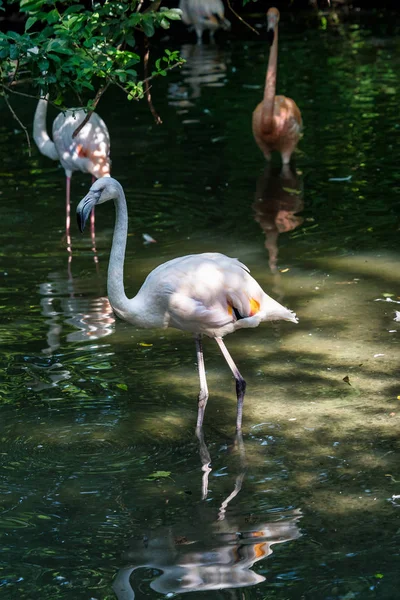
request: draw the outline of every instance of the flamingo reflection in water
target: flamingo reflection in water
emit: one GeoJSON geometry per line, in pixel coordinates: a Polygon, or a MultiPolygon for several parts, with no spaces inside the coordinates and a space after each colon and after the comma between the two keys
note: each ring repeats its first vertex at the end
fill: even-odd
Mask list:
{"type": "Polygon", "coordinates": [[[112,309],[107,297],[99,295],[98,297],[89,296],[87,286],[82,286],[82,282],[75,280],[70,277],[66,278],[57,273],[51,273],[46,282],[39,285],[41,313],[46,319],[45,323],[48,327],[47,338],[47,347],[42,351],[47,354],[52,354],[60,347],[64,326],[68,331],[65,337],[67,343],[100,339],[113,333],[115,320],[112,309]],[[72,326],[75,331],[70,331],[72,326]]]}
{"type": "Polygon", "coordinates": [[[255,220],[259,223],[265,234],[265,246],[269,254],[269,266],[272,273],[278,273],[277,263],[278,255],[278,239],[280,234],[292,231],[303,223],[304,218],[296,214],[302,211],[304,206],[303,197],[302,182],[294,167],[290,165],[285,165],[280,169],[274,169],[268,163],[257,182],[255,200],[253,207],[255,220]]]}
{"type": "MultiPolygon", "coordinates": [[[[149,584],[152,589],[162,594],[175,594],[199,591],[206,591],[247,587],[266,581],[264,576],[251,570],[255,563],[272,555],[272,545],[297,539],[302,535],[297,524],[302,515],[300,509],[289,509],[274,514],[274,520],[260,521],[252,515],[241,516],[237,514],[228,515],[228,506],[240,492],[243,484],[246,468],[242,435],[237,433],[234,446],[239,450],[241,461],[240,473],[237,477],[232,492],[221,504],[217,515],[210,519],[201,519],[200,527],[190,529],[187,522],[157,529],[139,540],[134,540],[129,551],[125,553],[124,558],[130,565],[120,569],[113,583],[113,588],[118,600],[135,600],[135,578],[131,575],[138,569],[155,569],[163,572],[149,584]]],[[[198,432],[203,473],[202,494],[204,501],[207,496],[208,487],[207,483],[211,459],[202,433],[198,432]]],[[[209,504],[202,504],[203,509],[208,510],[209,504]]],[[[138,586],[142,588],[143,582],[139,580],[138,586]]]]}
{"type": "Polygon", "coordinates": [[[182,68],[182,75],[180,83],[171,83],[169,86],[169,104],[184,109],[194,105],[190,101],[201,97],[201,87],[223,87],[225,84],[225,79],[227,70],[226,57],[226,53],[222,50],[215,46],[199,46],[186,44],[181,47],[181,55],[186,61],[182,68]]]}

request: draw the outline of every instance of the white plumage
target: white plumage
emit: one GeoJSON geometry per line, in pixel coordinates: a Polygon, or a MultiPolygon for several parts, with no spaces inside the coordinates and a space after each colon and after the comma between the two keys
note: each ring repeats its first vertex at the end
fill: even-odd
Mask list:
{"type": "Polygon", "coordinates": [[[224,15],[224,6],[222,0],[180,0],[179,8],[182,10],[182,20],[186,25],[194,27],[197,37],[197,42],[201,45],[203,32],[207,29],[210,33],[210,37],[213,38],[214,32],[220,28],[230,30],[231,25],[224,15]]]}
{"type": "Polygon", "coordinates": [[[88,114],[82,109],[70,109],[56,116],[52,127],[53,141],[48,137],[46,125],[47,107],[48,103],[47,99],[40,99],[35,113],[33,132],[35,141],[41,153],[54,160],[59,160],[64,168],[67,177],[72,175],[74,171],[80,171],[91,174],[97,178],[110,174],[110,136],[106,125],[102,118],[96,113],[92,113],[89,120],[75,138],[72,137],[74,132],[88,114]]]}
{"type": "MultiPolygon", "coordinates": [[[[134,300],[142,305],[144,314],[141,323],[141,327],[172,327],[198,334],[204,334],[210,337],[222,337],[241,328],[258,326],[260,322],[284,318],[297,322],[293,313],[268,296],[250,274],[249,269],[238,260],[219,253],[203,253],[176,258],[161,265],[152,271],[146,279],[134,300]],[[258,304],[260,309],[253,313],[258,304]],[[241,318],[237,318],[235,311],[239,314],[241,318]]],[[[129,314],[125,314],[123,319],[130,320],[129,314]]]]}
{"type": "MultiPolygon", "coordinates": [[[[47,132],[46,121],[48,101],[47,95],[45,99],[39,99],[34,118],[33,133],[34,139],[41,153],[53,160],[59,160],[65,171],[66,179],[66,233],[68,241],[70,236],[70,181],[73,171],[79,171],[92,174],[93,179],[110,175],[110,137],[106,124],[97,113],[93,113],[88,121],[74,139],[72,134],[85,118],[87,113],[82,109],[70,109],[58,115],[54,120],[52,130],[53,142],[47,132]]],[[[91,225],[94,227],[94,220],[91,225]]]]}
{"type": "Polygon", "coordinates": [[[96,180],[86,197],[82,199],[77,208],[78,223],[82,232],[89,215],[94,206],[114,199],[116,211],[116,221],[108,271],[108,296],[115,313],[123,319],[139,327],[150,328],[173,327],[195,333],[200,381],[199,405],[197,427],[201,428],[208,394],[201,342],[202,334],[215,338],[235,377],[238,403],[236,429],[241,430],[243,399],[246,385],[222,340],[223,336],[240,328],[258,326],[260,322],[280,319],[297,323],[296,315],[266,294],[244,265],[239,260],[217,253],[207,253],[190,255],[174,259],[159,266],[150,273],[135,297],[129,300],[124,291],[123,274],[128,222],[126,201],[122,186],[112,177],[96,180]]]}

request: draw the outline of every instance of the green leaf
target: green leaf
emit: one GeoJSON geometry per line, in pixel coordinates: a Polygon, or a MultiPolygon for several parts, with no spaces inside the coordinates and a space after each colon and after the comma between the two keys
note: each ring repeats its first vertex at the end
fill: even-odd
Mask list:
{"type": "Polygon", "coordinates": [[[139,13],[135,13],[131,15],[128,20],[128,24],[133,27],[138,25],[140,22],[142,18],[142,15],[139,13]]]}
{"type": "Polygon", "coordinates": [[[15,41],[19,41],[21,37],[19,34],[13,31],[8,31],[7,33],[7,37],[15,41]]]}
{"type": "Polygon", "coordinates": [[[80,12],[83,8],[84,10],[84,5],[80,4],[75,4],[77,5],[73,5],[67,8],[63,14],[63,16],[68,16],[68,15],[76,12],[80,12]]]}
{"type": "Polygon", "coordinates": [[[35,11],[42,7],[45,3],[43,0],[21,0],[20,5],[20,9],[22,12],[35,11]]]}
{"type": "Polygon", "coordinates": [[[171,473],[170,471],[157,471],[153,473],[149,475],[148,475],[146,479],[154,479],[165,478],[170,477],[171,473]]]}
{"type": "Polygon", "coordinates": [[[14,44],[10,46],[10,48],[9,55],[11,60],[17,60],[19,57],[19,52],[18,47],[14,44]]]}
{"type": "Polygon", "coordinates": [[[160,9],[160,13],[162,13],[162,16],[167,18],[171,20],[181,20],[182,11],[179,9],[174,8],[170,9],[165,7],[161,7],[160,9]]]}
{"type": "Polygon", "coordinates": [[[28,31],[37,21],[37,20],[36,16],[32,16],[28,18],[25,24],[25,31],[28,31]]]}
{"type": "Polygon", "coordinates": [[[116,386],[116,387],[125,391],[129,390],[128,389],[128,386],[126,384],[122,383],[118,383],[116,386]]]}
{"type": "Polygon", "coordinates": [[[49,67],[49,62],[46,58],[42,58],[38,60],[38,65],[41,71],[46,71],[49,67]]]}
{"type": "Polygon", "coordinates": [[[151,37],[154,35],[155,31],[154,26],[152,21],[146,20],[142,20],[142,27],[144,32],[147,37],[151,37]]]}

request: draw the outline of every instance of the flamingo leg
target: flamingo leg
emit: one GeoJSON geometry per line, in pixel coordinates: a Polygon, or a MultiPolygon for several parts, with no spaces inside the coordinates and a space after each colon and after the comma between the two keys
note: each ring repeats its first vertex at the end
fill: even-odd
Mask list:
{"type": "Polygon", "coordinates": [[[235,378],[236,383],[237,405],[236,431],[240,432],[242,427],[242,422],[243,406],[244,398],[246,387],[246,383],[239,371],[230,354],[223,341],[221,337],[216,337],[215,339],[217,343],[235,378]]]}
{"type": "MultiPolygon", "coordinates": [[[[90,218],[91,230],[91,236],[93,247],[94,252],[96,252],[95,243],[95,210],[93,207],[90,218]]],[[[92,176],[92,186],[96,180],[96,176],[92,176]]]]}
{"type": "Polygon", "coordinates": [[[198,367],[200,383],[200,390],[198,402],[198,413],[196,431],[202,428],[204,414],[209,394],[208,391],[205,369],[203,353],[201,338],[201,335],[195,335],[196,346],[196,350],[198,367]]]}
{"type": "Polygon", "coordinates": [[[71,176],[66,175],[66,235],[68,258],[68,272],[69,280],[73,279],[72,278],[71,268],[72,256],[72,251],[70,229],[70,190],[71,176]]]}
{"type": "MultiPolygon", "coordinates": [[[[94,254],[94,261],[96,264],[96,269],[98,269],[98,264],[99,260],[98,259],[96,246],[95,227],[95,208],[93,208],[90,217],[91,232],[92,250],[94,254]]],[[[95,181],[96,181],[96,177],[92,175],[92,186],[95,181]]]]}
{"type": "Polygon", "coordinates": [[[90,216],[91,232],[91,236],[93,244],[95,244],[95,208],[93,208],[90,216]]]}
{"type": "Polygon", "coordinates": [[[201,459],[203,475],[202,478],[202,500],[206,500],[208,493],[208,484],[209,474],[212,470],[211,466],[211,458],[206,444],[204,439],[203,428],[196,428],[196,435],[199,441],[200,459],[201,459]]]}
{"type": "Polygon", "coordinates": [[[70,189],[71,177],[67,175],[66,178],[66,229],[67,245],[70,245],[71,240],[70,239],[70,189]]]}

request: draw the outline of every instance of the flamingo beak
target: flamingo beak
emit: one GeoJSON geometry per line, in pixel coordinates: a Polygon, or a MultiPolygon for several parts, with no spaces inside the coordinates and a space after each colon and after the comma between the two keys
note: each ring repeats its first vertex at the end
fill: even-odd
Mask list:
{"type": "Polygon", "coordinates": [[[267,20],[267,37],[270,44],[272,46],[274,39],[274,31],[277,24],[277,19],[275,15],[268,15],[267,20]]]}
{"type": "Polygon", "coordinates": [[[77,207],[76,211],[77,217],[77,221],[80,232],[83,233],[86,223],[94,207],[97,203],[99,199],[100,193],[90,191],[80,202],[77,207]]]}

